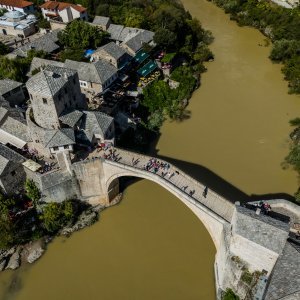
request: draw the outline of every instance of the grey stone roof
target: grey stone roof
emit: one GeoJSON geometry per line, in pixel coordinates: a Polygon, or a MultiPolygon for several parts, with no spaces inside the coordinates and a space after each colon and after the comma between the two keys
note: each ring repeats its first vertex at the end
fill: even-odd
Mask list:
{"type": "Polygon", "coordinates": [[[73,128],[78,121],[79,121],[83,114],[82,112],[77,110],[72,110],[74,111],[68,112],[62,113],[64,114],[60,116],[59,119],[63,124],[68,125],[68,126],[73,128]]]}
{"type": "Polygon", "coordinates": [[[38,93],[47,97],[55,95],[63,86],[67,84],[69,77],[74,75],[76,72],[73,70],[66,68],[59,67],[51,65],[48,65],[45,69],[33,76],[27,81],[26,86],[29,92],[38,93]]]}
{"type": "Polygon", "coordinates": [[[69,68],[77,71],[80,80],[90,82],[102,84],[105,82],[114,75],[117,74],[117,68],[116,68],[108,62],[104,60],[100,60],[95,63],[92,63],[78,62],[70,60],[66,60],[65,62],[65,66],[69,68]]]}
{"type": "Polygon", "coordinates": [[[281,256],[279,258],[274,268],[270,279],[265,298],[266,300],[289,299],[300,299],[296,297],[300,295],[300,253],[293,246],[293,245],[287,242],[281,256]]]}
{"type": "Polygon", "coordinates": [[[130,39],[137,35],[139,33],[144,31],[143,29],[128,27],[124,27],[119,37],[119,40],[123,42],[125,42],[130,39]]]}
{"type": "Polygon", "coordinates": [[[279,254],[281,253],[287,239],[290,225],[277,220],[264,215],[256,215],[255,211],[250,210],[246,208],[240,206],[236,206],[236,216],[235,221],[233,225],[234,233],[244,237],[249,240],[253,242],[279,254]]]}
{"type": "Polygon", "coordinates": [[[29,72],[27,74],[28,77],[31,77],[32,75],[32,71],[37,70],[41,70],[39,69],[44,68],[49,65],[53,65],[59,67],[64,67],[64,63],[56,61],[44,59],[42,58],[34,57],[31,63],[29,72]]]}
{"type": "Polygon", "coordinates": [[[57,45],[58,40],[57,33],[62,30],[58,29],[57,29],[40,37],[33,41],[24,45],[13,51],[13,55],[14,54],[18,56],[25,57],[27,56],[27,51],[31,50],[33,49],[38,51],[41,50],[45,51],[47,53],[51,53],[59,49],[60,48],[58,44],[57,45]]]}
{"type": "Polygon", "coordinates": [[[103,83],[107,81],[108,79],[117,74],[118,71],[116,67],[115,67],[105,60],[100,60],[94,63],[93,63],[98,73],[100,80],[101,83],[103,83]]]}
{"type": "MultiPolygon", "coordinates": [[[[71,128],[62,128],[64,129],[57,130],[53,130],[53,134],[51,138],[47,143],[46,147],[51,148],[55,147],[68,145],[75,144],[75,139],[74,130],[71,128]]],[[[50,132],[49,135],[51,134],[50,132]]]]}
{"type": "Polygon", "coordinates": [[[113,42],[111,42],[103,46],[98,49],[97,49],[95,53],[99,51],[104,51],[114,58],[114,59],[118,60],[119,59],[123,56],[127,54],[127,53],[124,49],[117,45],[113,42]]]}
{"type": "Polygon", "coordinates": [[[72,180],[72,175],[69,174],[69,172],[63,171],[55,171],[57,172],[53,172],[40,176],[42,188],[44,190],[49,188],[60,184],[64,182],[72,180]]]}
{"type": "Polygon", "coordinates": [[[110,39],[116,40],[118,41],[122,41],[119,38],[123,29],[124,29],[124,26],[122,25],[110,24],[110,25],[107,31],[108,31],[109,34],[110,32],[110,39]]]}
{"type": "Polygon", "coordinates": [[[26,119],[25,118],[19,110],[15,108],[11,108],[8,103],[6,101],[2,102],[1,101],[0,114],[0,120],[1,124],[0,127],[1,129],[9,134],[14,136],[27,143],[30,139],[28,132],[26,119]]]}
{"type": "Polygon", "coordinates": [[[125,42],[125,45],[131,49],[135,52],[136,52],[142,48],[143,44],[148,43],[149,43],[153,40],[154,34],[154,33],[150,31],[144,30],[125,42]]]}
{"type": "Polygon", "coordinates": [[[4,80],[0,80],[0,95],[3,95],[17,88],[22,86],[23,84],[19,82],[13,80],[7,79],[2,79],[4,80]]]}
{"type": "Polygon", "coordinates": [[[93,22],[93,24],[107,26],[110,20],[110,18],[109,17],[99,16],[95,16],[93,22]]]}
{"type": "Polygon", "coordinates": [[[289,232],[290,227],[289,224],[285,223],[281,221],[270,217],[266,215],[262,214],[257,215],[255,211],[251,210],[241,206],[236,206],[237,211],[242,214],[246,215],[265,223],[277,228],[283,231],[289,232]]]}
{"type": "Polygon", "coordinates": [[[16,152],[6,146],[2,144],[0,144],[0,175],[4,175],[5,174],[5,170],[9,164],[20,164],[24,162],[25,160],[25,158],[16,152]]]}
{"type": "Polygon", "coordinates": [[[87,138],[91,143],[92,140],[94,135],[97,134],[104,138],[107,131],[113,122],[113,118],[101,112],[95,111],[84,111],[85,116],[81,125],[81,128],[84,132],[87,138]]]}

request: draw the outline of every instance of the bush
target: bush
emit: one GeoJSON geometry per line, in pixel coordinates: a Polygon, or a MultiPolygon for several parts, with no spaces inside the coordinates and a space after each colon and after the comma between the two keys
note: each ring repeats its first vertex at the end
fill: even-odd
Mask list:
{"type": "Polygon", "coordinates": [[[227,288],[222,298],[222,300],[237,300],[241,299],[231,290],[233,289],[227,288]]]}

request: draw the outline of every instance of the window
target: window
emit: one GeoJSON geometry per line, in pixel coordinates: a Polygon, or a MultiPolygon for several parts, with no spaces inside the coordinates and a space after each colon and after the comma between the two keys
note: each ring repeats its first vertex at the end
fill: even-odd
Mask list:
{"type": "Polygon", "coordinates": [[[67,94],[67,90],[68,89],[64,88],[64,93],[67,94]]]}
{"type": "Polygon", "coordinates": [[[29,94],[31,101],[33,99],[32,94],[29,94]]]}
{"type": "Polygon", "coordinates": [[[55,151],[58,151],[59,149],[59,147],[55,146],[57,147],[53,147],[54,152],[55,151]]]}
{"type": "Polygon", "coordinates": [[[66,145],[65,144],[64,149],[69,149],[69,147],[70,146],[66,145]]]}
{"type": "Polygon", "coordinates": [[[11,174],[13,177],[16,173],[16,171],[12,171],[11,174]]]}
{"type": "Polygon", "coordinates": [[[44,104],[47,104],[47,99],[46,98],[42,98],[44,104]]]}

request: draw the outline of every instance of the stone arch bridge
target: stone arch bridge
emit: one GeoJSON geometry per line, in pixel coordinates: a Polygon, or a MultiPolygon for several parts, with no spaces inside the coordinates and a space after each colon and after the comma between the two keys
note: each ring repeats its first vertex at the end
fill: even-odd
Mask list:
{"type": "MultiPolygon", "coordinates": [[[[169,166],[168,168],[160,168],[155,172],[154,168],[146,169],[147,165],[152,158],[148,156],[115,148],[108,151],[94,151],[84,160],[74,162],[70,165],[69,170],[75,183],[77,196],[92,203],[99,203],[106,206],[111,206],[111,201],[119,192],[118,178],[125,176],[132,176],[147,179],[157,183],[173,194],[189,208],[197,216],[207,229],[215,245],[217,251],[214,264],[216,289],[218,298],[222,297],[220,292],[230,287],[243,297],[247,294],[247,289],[240,283],[244,270],[264,272],[265,276],[270,276],[277,260],[285,247],[289,231],[289,225],[262,215],[258,215],[253,211],[236,205],[209,189],[204,196],[205,186],[166,161],[158,160],[169,166]]],[[[265,284],[262,289],[266,288],[265,284]]]]}

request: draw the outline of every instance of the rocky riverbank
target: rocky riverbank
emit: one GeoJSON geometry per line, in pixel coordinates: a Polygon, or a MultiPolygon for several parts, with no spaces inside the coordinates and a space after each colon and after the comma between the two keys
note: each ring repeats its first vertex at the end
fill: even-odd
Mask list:
{"type": "MultiPolygon", "coordinates": [[[[36,241],[32,241],[23,245],[17,245],[7,250],[0,250],[0,272],[9,269],[14,270],[18,268],[23,264],[29,263],[33,263],[43,255],[46,249],[47,245],[54,237],[52,236],[46,236],[36,241]]],[[[58,235],[69,236],[74,232],[84,228],[85,227],[90,226],[98,220],[99,214],[105,207],[98,205],[96,206],[92,206],[85,210],[79,215],[77,220],[74,224],[65,226],[59,231],[58,235]]],[[[118,203],[121,198],[121,194],[115,199],[113,204],[118,203]]]]}

